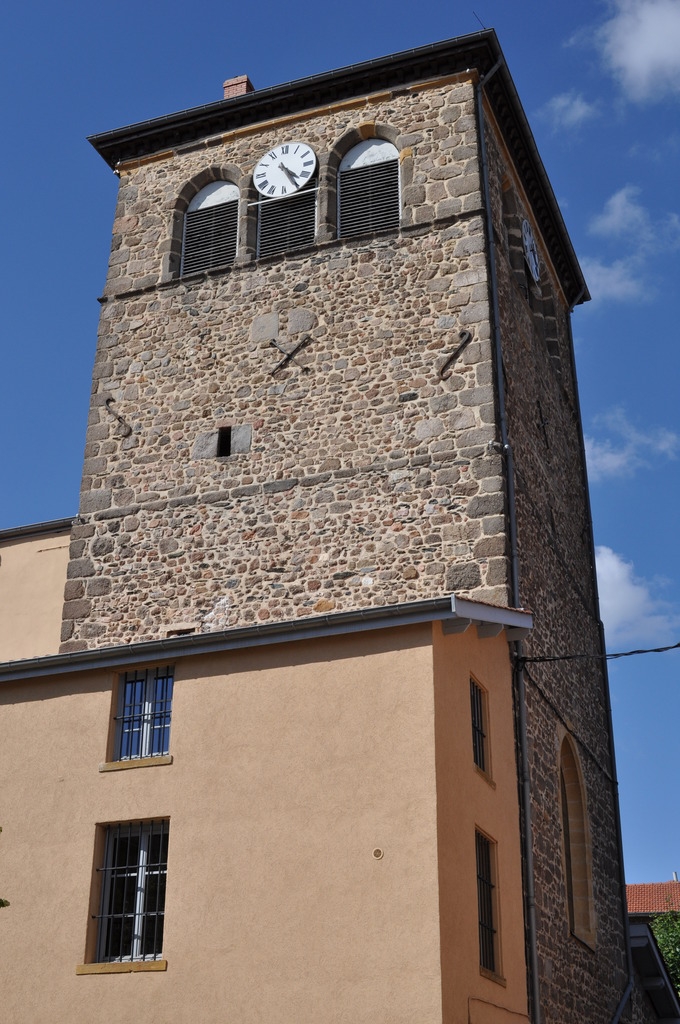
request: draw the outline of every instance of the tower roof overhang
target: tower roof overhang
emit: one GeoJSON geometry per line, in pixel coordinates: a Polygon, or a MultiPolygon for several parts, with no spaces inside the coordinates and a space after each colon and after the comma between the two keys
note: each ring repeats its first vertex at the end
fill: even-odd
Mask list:
{"type": "Polygon", "coordinates": [[[503,133],[506,146],[522,178],[526,193],[569,302],[573,305],[590,297],[560,211],[495,32],[490,29],[443,41],[181,111],[89,137],[91,144],[113,169],[126,162],[191,145],[206,139],[257,124],[382,91],[395,91],[415,84],[463,73],[472,73],[482,84],[486,98],[503,133]]]}

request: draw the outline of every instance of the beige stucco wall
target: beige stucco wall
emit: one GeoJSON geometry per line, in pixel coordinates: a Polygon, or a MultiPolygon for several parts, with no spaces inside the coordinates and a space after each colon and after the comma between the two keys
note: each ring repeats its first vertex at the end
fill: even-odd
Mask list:
{"type": "Polygon", "coordinates": [[[29,1024],[99,1024],[115,1018],[184,1023],[197,1013],[202,1024],[272,1020],[317,1023],[322,1004],[324,1020],[441,1021],[432,660],[428,626],[404,632],[395,651],[390,650],[386,633],[284,646],[178,663],[171,739],[172,765],[101,773],[111,710],[111,673],[4,688],[0,693],[0,788],[3,798],[0,844],[0,889],[12,906],[0,912],[0,985],[5,1019],[29,1024]],[[75,976],[84,955],[96,823],[170,817],[164,973],[75,976]]]}
{"type": "Polygon", "coordinates": [[[446,1024],[487,1024],[527,1020],[527,1003],[517,778],[514,739],[511,676],[508,647],[504,635],[479,641],[473,628],[460,635],[444,636],[437,624],[434,629],[434,673],[438,810],[443,1020],[446,1024]],[[475,831],[479,830],[495,843],[497,875],[499,978],[493,979],[480,972],[477,933],[478,911],[476,882],[475,831]],[[487,775],[474,766],[471,734],[470,675],[487,693],[487,749],[491,763],[487,775]]]}
{"type": "Polygon", "coordinates": [[[70,530],[55,530],[0,541],[0,662],[29,658],[57,653],[59,648],[63,598],[69,552],[70,530]]]}
{"type": "Polygon", "coordinates": [[[526,1009],[517,805],[508,653],[504,637],[479,641],[475,632],[449,638],[427,625],[178,660],[176,665],[170,765],[99,772],[106,758],[115,674],[108,670],[0,688],[0,782],[3,833],[0,837],[0,894],[12,903],[0,913],[0,981],[5,1019],[20,1024],[108,1024],[112,1017],[178,1024],[197,1014],[202,1024],[272,1020],[302,1024],[330,1021],[461,1024],[513,1020],[526,1009]],[[164,949],[168,971],[157,973],[75,975],[85,955],[96,825],[169,816],[170,830],[164,949]],[[480,827],[498,842],[503,981],[479,974],[474,828],[480,827]],[[472,765],[469,695],[470,671],[489,691],[492,783],[472,765]]]}

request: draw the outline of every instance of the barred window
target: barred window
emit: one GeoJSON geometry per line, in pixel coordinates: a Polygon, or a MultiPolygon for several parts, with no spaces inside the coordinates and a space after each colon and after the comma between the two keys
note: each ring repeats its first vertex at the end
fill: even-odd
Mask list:
{"type": "Polygon", "coordinates": [[[193,198],[185,213],[181,272],[182,276],[232,264],[236,257],[237,248],[239,191],[234,183],[223,181],[216,181],[205,187],[193,198]]]}
{"type": "Polygon", "coordinates": [[[494,878],[494,844],[480,832],[475,832],[478,903],[478,922],[479,932],[480,966],[494,973],[497,971],[497,941],[495,900],[496,896],[494,878]]]}
{"type": "Polygon", "coordinates": [[[168,754],[173,690],[173,669],[169,666],[125,673],[119,681],[118,713],[116,717],[116,737],[114,759],[120,761],[168,754]]]}
{"type": "Polygon", "coordinates": [[[169,824],[167,820],[110,825],[106,828],[104,862],[101,868],[101,898],[98,922],[97,962],[112,962],[159,959],[162,951],[165,901],[169,824]]]}
{"type": "Polygon", "coordinates": [[[470,691],[473,753],[474,762],[483,772],[488,772],[487,733],[486,728],[486,692],[470,677],[470,691]]]}
{"type": "Polygon", "coordinates": [[[340,163],[338,174],[338,237],[346,237],[383,230],[397,228],[400,221],[399,152],[393,144],[378,139],[368,139],[348,152],[340,163]]]}

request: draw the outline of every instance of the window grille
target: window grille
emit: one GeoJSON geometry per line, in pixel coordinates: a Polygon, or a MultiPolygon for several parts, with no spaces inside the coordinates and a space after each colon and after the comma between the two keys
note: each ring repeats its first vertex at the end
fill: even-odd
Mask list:
{"type": "Polygon", "coordinates": [[[374,164],[343,170],[338,174],[338,233],[340,237],[349,237],[365,233],[398,228],[400,220],[399,175],[399,161],[395,159],[374,164]]]}
{"type": "Polygon", "coordinates": [[[173,690],[173,668],[167,667],[125,673],[119,683],[119,711],[116,717],[116,737],[115,760],[127,760],[168,754],[173,690]]]}
{"type": "Polygon", "coordinates": [[[487,740],[485,728],[485,693],[471,677],[470,682],[470,691],[473,751],[474,763],[483,771],[487,771],[487,761],[486,744],[487,740]]]}
{"type": "Polygon", "coordinates": [[[236,259],[238,224],[238,200],[232,200],[228,202],[188,211],[185,215],[182,266],[181,272],[183,276],[231,264],[236,259]]]}
{"type": "Polygon", "coordinates": [[[316,227],[316,205],[317,189],[313,186],[291,196],[273,200],[262,200],[258,204],[257,256],[262,257],[270,256],[313,244],[315,239],[316,227]]]}
{"type": "Polygon", "coordinates": [[[494,923],[494,900],[495,896],[492,871],[492,842],[480,833],[476,831],[476,856],[479,930],[480,966],[492,972],[496,972],[496,931],[494,923]]]}
{"type": "Polygon", "coordinates": [[[159,959],[162,952],[167,865],[169,822],[163,821],[110,825],[106,830],[104,866],[98,869],[101,873],[101,901],[98,919],[98,962],[159,959]]]}

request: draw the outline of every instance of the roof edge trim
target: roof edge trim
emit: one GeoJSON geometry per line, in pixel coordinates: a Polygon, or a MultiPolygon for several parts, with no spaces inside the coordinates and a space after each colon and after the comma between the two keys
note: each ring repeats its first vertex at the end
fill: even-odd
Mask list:
{"type": "Polygon", "coordinates": [[[186,657],[281,643],[443,620],[452,624],[458,621],[461,632],[470,625],[481,627],[480,637],[484,635],[483,627],[492,627],[486,635],[496,635],[505,627],[508,641],[516,639],[515,630],[520,629],[525,632],[532,628],[533,622],[530,612],[458,599],[453,595],[417,602],[352,611],[225,630],[212,633],[199,633],[112,647],[53,655],[19,661],[0,663],[0,683],[131,664],[161,659],[186,657]]]}

